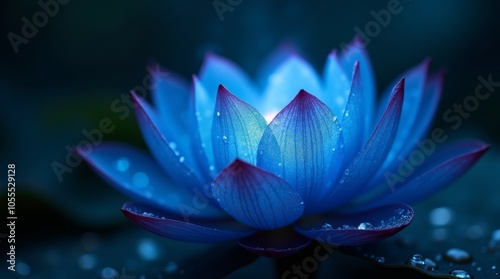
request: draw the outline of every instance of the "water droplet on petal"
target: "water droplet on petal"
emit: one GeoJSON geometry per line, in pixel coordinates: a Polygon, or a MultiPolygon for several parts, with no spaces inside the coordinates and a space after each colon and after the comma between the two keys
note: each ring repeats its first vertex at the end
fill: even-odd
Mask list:
{"type": "Polygon", "coordinates": [[[179,159],[179,162],[182,163],[185,161],[185,157],[181,156],[179,159]]]}
{"type": "Polygon", "coordinates": [[[471,262],[473,259],[470,253],[462,249],[456,248],[451,248],[446,251],[444,255],[444,259],[445,259],[452,262],[458,263],[462,263],[471,262]]]}
{"type": "Polygon", "coordinates": [[[334,116],[333,119],[334,122],[337,121],[337,116],[334,116]]]}
{"type": "Polygon", "coordinates": [[[226,137],[224,134],[222,138],[224,143],[227,143],[228,141],[227,135],[226,137]]]}
{"type": "Polygon", "coordinates": [[[379,263],[384,263],[385,262],[385,258],[383,257],[377,257],[376,256],[375,261],[379,263]]]}
{"type": "Polygon", "coordinates": [[[210,165],[209,168],[210,171],[214,171],[215,169],[214,165],[210,165]]]}
{"type": "Polygon", "coordinates": [[[174,142],[169,142],[169,146],[172,150],[176,150],[177,148],[177,144],[174,142]]]}
{"type": "Polygon", "coordinates": [[[458,278],[467,279],[471,279],[472,277],[469,273],[464,270],[452,270],[450,273],[451,276],[458,278]]]}
{"type": "Polygon", "coordinates": [[[136,172],[132,178],[133,184],[140,188],[142,188],[148,186],[149,182],[149,176],[143,172],[136,172]]]}
{"type": "Polygon", "coordinates": [[[324,223],[321,228],[322,229],[333,229],[333,227],[328,223],[324,223]]]}
{"type": "Polygon", "coordinates": [[[347,109],[344,114],[346,118],[347,117],[349,116],[349,113],[347,109]]]}
{"type": "Polygon", "coordinates": [[[360,230],[364,230],[373,229],[373,225],[371,223],[367,222],[362,222],[364,223],[360,223],[357,228],[360,230]]]}
{"type": "Polygon", "coordinates": [[[218,116],[218,118],[221,114],[218,110],[216,114],[218,116]]]}
{"type": "Polygon", "coordinates": [[[349,175],[350,170],[348,169],[347,168],[344,172],[344,173],[346,176],[349,175]]]}
{"type": "Polygon", "coordinates": [[[115,169],[119,171],[120,172],[124,172],[128,170],[130,166],[130,163],[128,158],[126,157],[121,157],[115,161],[115,169]]]}

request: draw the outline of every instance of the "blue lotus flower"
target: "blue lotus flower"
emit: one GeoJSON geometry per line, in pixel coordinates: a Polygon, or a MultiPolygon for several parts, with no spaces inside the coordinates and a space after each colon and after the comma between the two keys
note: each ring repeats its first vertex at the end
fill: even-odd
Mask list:
{"type": "Polygon", "coordinates": [[[443,82],[443,73],[428,74],[429,60],[425,60],[405,73],[392,84],[375,106],[376,88],[370,62],[359,40],[355,39],[340,55],[334,51],[328,56],[322,78],[312,66],[291,49],[281,49],[265,63],[255,84],[236,64],[213,54],[208,55],[198,76],[194,76],[191,87],[176,75],[158,76],[153,96],[154,107],[132,92],[137,119],[150,153],[126,144],[105,142],[87,153],[79,149],[79,154],[108,182],[137,201],[123,205],[122,212],[134,223],[158,235],[182,241],[211,242],[237,239],[240,245],[250,251],[267,256],[280,256],[292,254],[307,246],[314,239],[332,245],[354,245],[370,243],[389,237],[409,225],[414,213],[409,204],[420,200],[447,185],[468,169],[489,148],[486,144],[473,140],[452,143],[435,151],[437,143],[425,138],[436,110],[443,82]],[[411,164],[411,172],[400,173],[402,161],[411,164]]]}

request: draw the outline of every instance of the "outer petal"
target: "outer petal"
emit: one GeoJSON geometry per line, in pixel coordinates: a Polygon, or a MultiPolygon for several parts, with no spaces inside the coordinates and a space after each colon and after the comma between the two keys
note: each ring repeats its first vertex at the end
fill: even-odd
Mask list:
{"type": "Polygon", "coordinates": [[[190,168],[199,170],[206,180],[210,180],[210,171],[204,150],[201,145],[201,142],[195,114],[194,99],[194,94],[187,83],[181,78],[170,73],[166,76],[163,70],[154,73],[155,85],[152,98],[159,113],[158,121],[165,123],[162,125],[158,125],[161,129],[161,133],[171,140],[170,144],[174,150],[186,158],[185,162],[190,168]]]}
{"type": "Polygon", "coordinates": [[[278,257],[287,256],[295,253],[310,245],[311,239],[299,234],[289,227],[278,230],[268,231],[260,231],[253,235],[239,240],[238,243],[243,247],[249,251],[267,257],[278,257]]]}
{"type": "Polygon", "coordinates": [[[215,220],[207,221],[193,220],[189,222],[177,217],[144,204],[135,202],[126,204],[121,208],[124,215],[137,225],[160,236],[183,241],[196,242],[215,242],[233,239],[238,239],[253,234],[255,231],[233,220],[215,220]]]}
{"type": "Polygon", "coordinates": [[[285,42],[279,46],[279,47],[269,54],[259,67],[257,74],[257,80],[258,84],[261,88],[265,88],[269,76],[288,58],[292,56],[296,56],[300,53],[295,45],[289,42],[285,42]]]}
{"type": "Polygon", "coordinates": [[[206,90],[202,82],[195,76],[193,78],[193,85],[195,109],[195,114],[197,119],[200,138],[206,156],[211,169],[215,170],[214,163],[214,156],[212,144],[211,130],[214,112],[216,90],[212,93],[206,90]]]}
{"type": "Polygon", "coordinates": [[[306,213],[314,212],[316,208],[323,206],[316,201],[332,190],[331,186],[339,170],[341,159],[341,130],[336,117],[329,108],[315,97],[301,89],[294,100],[278,114],[265,131],[260,144],[257,159],[257,165],[279,176],[292,185],[300,194],[306,204],[306,213]]]}
{"type": "Polygon", "coordinates": [[[349,96],[351,87],[350,78],[348,74],[352,72],[352,69],[347,72],[345,72],[340,63],[336,51],[332,51],[328,56],[326,64],[324,70],[323,79],[324,93],[325,97],[324,99],[325,103],[329,106],[336,115],[342,115],[346,106],[349,96]]]}
{"type": "Polygon", "coordinates": [[[253,103],[256,99],[257,95],[257,90],[249,77],[242,69],[232,62],[227,59],[211,53],[206,56],[199,75],[201,81],[208,93],[214,97],[220,84],[222,84],[231,91],[241,98],[253,103]]]}
{"type": "Polygon", "coordinates": [[[358,61],[360,66],[360,70],[364,95],[365,109],[365,130],[368,134],[372,126],[374,114],[374,108],[376,93],[376,86],[372,68],[368,55],[365,50],[365,47],[360,37],[355,37],[353,41],[348,45],[343,47],[340,53],[339,60],[343,68],[345,73],[351,73],[355,62],[358,61]]]}
{"type": "MultiPolygon", "coordinates": [[[[441,95],[444,79],[444,72],[440,72],[436,74],[431,76],[426,80],[422,98],[421,105],[417,114],[418,116],[417,120],[415,121],[411,130],[411,138],[408,142],[417,144],[416,143],[422,139],[428,131],[434,117],[441,95]]],[[[411,144],[405,144],[402,149],[401,154],[407,154],[415,147],[411,144]]]]}
{"type": "Polygon", "coordinates": [[[237,160],[225,169],[217,176],[212,185],[212,193],[219,203],[220,206],[229,214],[242,223],[252,227],[267,230],[279,228],[290,224],[296,220],[302,215],[304,208],[304,204],[298,193],[287,183],[281,179],[256,167],[239,160],[237,160]]]}
{"type": "Polygon", "coordinates": [[[364,188],[364,185],[378,169],[383,162],[394,140],[396,134],[401,112],[404,96],[404,79],[394,87],[394,93],[384,114],[380,120],[372,134],[365,145],[348,166],[338,183],[333,192],[330,204],[332,208],[342,205],[349,201],[364,188]]]}
{"type": "Polygon", "coordinates": [[[159,113],[161,120],[168,121],[168,125],[163,125],[169,135],[177,135],[180,139],[178,146],[185,145],[189,148],[189,144],[185,144],[185,142],[189,143],[190,137],[194,131],[191,124],[194,119],[194,115],[190,115],[188,110],[190,95],[191,97],[189,84],[183,80],[181,78],[170,73],[167,76],[160,74],[154,74],[155,85],[152,96],[153,102],[159,113]]]}
{"type": "Polygon", "coordinates": [[[275,115],[291,101],[299,90],[303,89],[313,94],[322,94],[322,89],[318,75],[312,66],[300,57],[295,55],[290,57],[283,62],[268,78],[267,84],[264,91],[264,107],[261,112],[269,123],[275,115]]]}
{"type": "Polygon", "coordinates": [[[355,63],[350,92],[347,104],[345,110],[342,114],[342,119],[341,124],[343,131],[343,137],[345,146],[344,151],[345,159],[348,163],[354,157],[364,144],[365,136],[363,127],[365,127],[365,113],[363,99],[364,97],[363,92],[362,81],[360,75],[359,63],[355,63]]]}
{"type": "Polygon", "coordinates": [[[237,158],[239,158],[255,165],[258,145],[266,126],[266,121],[256,109],[231,94],[222,84],[219,88],[215,109],[216,112],[214,118],[212,130],[212,140],[214,149],[215,163],[218,170],[221,170],[237,158]]]}
{"type": "MultiPolygon", "coordinates": [[[[156,112],[144,101],[132,93],[136,108],[136,113],[141,131],[145,140],[148,145],[151,152],[158,162],[174,181],[180,185],[185,185],[189,187],[203,187],[203,182],[198,178],[198,174],[186,164],[186,158],[176,150],[174,144],[166,138],[165,134],[161,133],[163,123],[159,120],[156,112]]],[[[191,165],[195,163],[192,161],[191,165]]]]}
{"type": "Polygon", "coordinates": [[[331,216],[327,218],[318,218],[311,220],[302,220],[296,223],[294,227],[298,232],[310,238],[333,245],[339,246],[346,245],[360,245],[375,242],[391,236],[402,230],[411,223],[414,213],[412,208],[407,205],[401,204],[399,205],[391,205],[375,208],[369,211],[353,215],[331,216]]]}
{"type": "Polygon", "coordinates": [[[174,183],[167,177],[156,162],[146,153],[132,146],[121,143],[108,143],[106,142],[94,147],[89,154],[82,150],[77,150],[81,157],[87,161],[99,175],[113,186],[124,193],[133,198],[156,206],[180,216],[198,199],[203,198],[206,203],[203,210],[197,210],[197,216],[200,218],[211,218],[225,216],[225,213],[216,206],[209,204],[207,198],[202,195],[197,189],[190,189],[174,183]]]}
{"type": "MultiPolygon", "coordinates": [[[[414,203],[438,191],[455,180],[468,170],[487,150],[490,146],[478,141],[463,141],[450,145],[428,158],[423,165],[412,174],[404,173],[393,173],[387,172],[383,175],[386,177],[386,191],[370,205],[370,207],[380,205],[397,202],[414,203]]],[[[422,151],[418,150],[420,154],[425,160],[425,156],[422,151]]],[[[414,162],[414,158],[410,158],[409,161],[414,162]]]]}
{"type": "MultiPolygon", "coordinates": [[[[429,105],[422,102],[429,64],[431,60],[424,60],[422,63],[411,69],[404,74],[405,80],[405,97],[401,114],[401,120],[399,124],[398,131],[393,145],[385,161],[382,169],[389,168],[390,165],[400,153],[404,147],[411,143],[415,142],[417,134],[414,133],[414,126],[415,122],[422,121],[421,115],[418,114],[422,106],[429,105]]],[[[427,122],[433,118],[426,118],[427,122]]]]}

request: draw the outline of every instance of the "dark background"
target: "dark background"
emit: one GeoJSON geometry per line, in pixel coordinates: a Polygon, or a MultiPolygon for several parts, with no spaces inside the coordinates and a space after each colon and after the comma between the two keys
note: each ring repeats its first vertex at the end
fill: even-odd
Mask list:
{"type": "MultiPolygon", "coordinates": [[[[387,8],[388,1],[254,1],[244,0],[231,11],[225,12],[221,21],[211,1],[94,1],[71,0],[60,8],[27,44],[20,44],[17,55],[8,39],[10,31],[21,36],[22,16],[32,21],[33,15],[41,9],[36,1],[6,1],[1,4],[0,49],[0,142],[1,166],[16,163],[17,208],[19,220],[17,229],[19,260],[31,266],[31,278],[44,278],[46,264],[37,269],[37,262],[28,262],[28,255],[40,250],[47,254],[46,246],[57,252],[60,246],[70,246],[85,233],[92,231],[106,237],[125,230],[134,234],[130,239],[117,245],[136,247],[137,238],[148,238],[164,245],[176,245],[136,228],[121,215],[119,208],[128,199],[104,183],[82,162],[59,181],[52,167],[54,162],[65,163],[67,150],[85,138],[81,131],[97,128],[101,119],[110,118],[117,127],[112,133],[104,135],[104,140],[117,140],[144,146],[133,114],[122,120],[109,108],[112,102],[138,85],[142,85],[148,63],[155,62],[188,79],[197,72],[207,51],[211,51],[232,59],[253,76],[265,56],[285,41],[295,44],[316,69],[322,71],[327,53],[354,38],[356,26],[362,29],[374,18],[370,12],[387,8]]],[[[401,13],[392,15],[390,22],[372,37],[367,47],[376,76],[379,92],[402,72],[428,57],[432,58],[431,70],[445,69],[447,74],[442,99],[433,126],[445,128],[451,138],[477,138],[489,143],[492,147],[482,160],[489,162],[473,168],[467,175],[469,206],[480,205],[498,193],[498,161],[500,132],[499,95],[494,91],[488,100],[483,101],[458,130],[451,130],[441,114],[474,93],[480,75],[500,82],[500,33],[499,1],[417,1],[401,0],[401,13]]],[[[444,206],[452,208],[463,206],[455,201],[453,188],[463,189],[451,184],[448,190],[425,202],[416,213],[425,216],[431,207],[444,206]]],[[[122,266],[113,266],[114,261],[100,260],[95,270],[110,266],[119,271],[122,266]]],[[[492,209],[487,207],[480,214],[499,216],[498,206],[492,209]]],[[[73,265],[83,252],[75,251],[73,265]]],[[[2,255],[6,251],[4,240],[0,245],[2,255]]],[[[100,274],[86,271],[92,279],[100,274]]],[[[492,224],[491,228],[500,228],[499,224],[492,224]]],[[[3,200],[6,191],[0,191],[3,200]]]]}

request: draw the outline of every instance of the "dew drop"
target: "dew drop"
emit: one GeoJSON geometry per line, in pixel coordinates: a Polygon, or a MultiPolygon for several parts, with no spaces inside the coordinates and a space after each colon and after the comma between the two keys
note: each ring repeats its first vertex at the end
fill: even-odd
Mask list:
{"type": "Polygon", "coordinates": [[[224,143],[227,143],[228,141],[227,135],[226,137],[224,134],[222,138],[224,143]]]}
{"type": "Polygon", "coordinates": [[[179,162],[182,163],[185,161],[185,157],[181,156],[179,159],[179,162]]]}
{"type": "Polygon", "coordinates": [[[172,150],[176,150],[177,148],[177,144],[174,142],[169,142],[169,146],[172,150]]]}
{"type": "Polygon", "coordinates": [[[371,223],[367,222],[363,222],[359,224],[357,228],[357,229],[362,230],[364,230],[373,229],[373,225],[371,223]]]}
{"type": "Polygon", "coordinates": [[[218,110],[216,114],[218,116],[218,118],[221,114],[218,110]]]}
{"type": "Polygon", "coordinates": [[[451,248],[446,251],[443,258],[451,262],[458,263],[464,263],[471,262],[473,259],[470,253],[462,249],[456,248],[451,248]]]}
{"type": "Polygon", "coordinates": [[[210,165],[209,168],[210,171],[214,171],[215,169],[214,165],[210,165]]]}
{"type": "Polygon", "coordinates": [[[413,254],[409,260],[408,259],[408,264],[412,266],[421,268],[421,267],[425,266],[425,259],[422,255],[418,254],[413,254]]]}
{"type": "Polygon", "coordinates": [[[497,269],[496,268],[496,266],[494,265],[490,268],[493,270],[497,269]]]}
{"type": "Polygon", "coordinates": [[[383,257],[377,257],[376,256],[375,261],[379,263],[384,263],[385,262],[385,258],[383,257]]]}
{"type": "Polygon", "coordinates": [[[169,274],[171,274],[177,271],[178,270],[178,266],[176,262],[170,261],[169,263],[168,261],[165,267],[165,272],[169,274]]]}
{"type": "Polygon", "coordinates": [[[438,265],[433,261],[427,258],[425,258],[421,255],[419,254],[415,254],[408,260],[408,264],[415,267],[426,270],[436,270],[438,269],[438,265]]]}
{"type": "Polygon", "coordinates": [[[126,157],[120,157],[120,158],[116,160],[114,165],[116,170],[117,170],[120,172],[124,172],[128,170],[130,166],[130,163],[128,158],[126,157]]]}
{"type": "Polygon", "coordinates": [[[334,122],[337,121],[337,116],[334,116],[333,119],[334,122]]]}
{"type": "Polygon", "coordinates": [[[344,114],[346,118],[347,117],[349,116],[349,113],[347,109],[344,114]]]}
{"type": "Polygon", "coordinates": [[[471,279],[472,277],[469,273],[464,270],[452,270],[450,273],[451,276],[458,278],[471,279]]]}
{"type": "Polygon", "coordinates": [[[346,176],[349,175],[350,170],[348,169],[347,168],[344,172],[344,173],[346,176]]]}
{"type": "Polygon", "coordinates": [[[328,223],[324,223],[321,228],[322,229],[333,229],[333,227],[328,223]]]}
{"type": "Polygon", "coordinates": [[[133,184],[135,184],[137,187],[142,188],[148,186],[149,182],[149,176],[143,172],[138,172],[134,174],[132,178],[133,184]]]}

